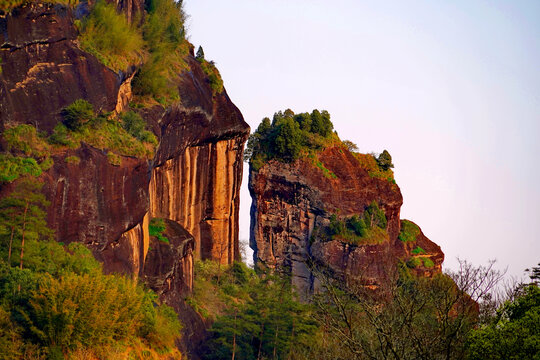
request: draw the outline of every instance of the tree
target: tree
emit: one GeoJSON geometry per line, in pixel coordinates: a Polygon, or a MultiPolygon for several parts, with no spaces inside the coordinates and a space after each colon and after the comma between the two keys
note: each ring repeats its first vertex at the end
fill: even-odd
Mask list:
{"type": "Polygon", "coordinates": [[[365,284],[372,284],[360,275],[360,278],[347,278],[345,282],[336,279],[332,273],[314,265],[312,267],[315,276],[321,283],[322,290],[313,300],[318,309],[317,318],[325,330],[328,341],[340,344],[347,354],[343,354],[341,358],[356,359],[460,359],[464,357],[465,346],[468,336],[477,322],[477,306],[466,290],[478,295],[487,293],[494,285],[496,279],[500,279],[501,274],[490,267],[478,269],[471,266],[464,266],[454,275],[439,274],[430,279],[413,276],[403,265],[385,270],[387,281],[377,284],[376,289],[365,284]],[[453,278],[458,279],[471,281],[454,282],[453,278]]]}
{"type": "Polygon", "coordinates": [[[377,162],[380,168],[384,171],[394,167],[392,163],[392,158],[390,154],[387,150],[385,150],[377,157],[377,162]]]}
{"type": "Polygon", "coordinates": [[[343,140],[342,143],[344,144],[348,151],[353,152],[357,152],[359,150],[357,145],[351,141],[347,140],[343,140]]]}
{"type": "Polygon", "coordinates": [[[15,239],[20,240],[20,251],[19,268],[23,268],[25,245],[26,240],[31,239],[52,239],[53,233],[47,226],[45,209],[49,204],[45,197],[41,192],[43,184],[32,178],[27,177],[21,180],[16,183],[14,190],[0,201],[0,217],[4,228],[9,230],[7,234],[9,236],[8,251],[8,264],[10,264],[13,245],[15,239]]]}
{"type": "Polygon", "coordinates": [[[199,46],[197,51],[196,53],[196,57],[194,58],[200,62],[204,61],[205,60],[205,56],[204,51],[202,47],[203,46],[199,46]]]}
{"type": "Polygon", "coordinates": [[[500,308],[490,324],[473,331],[468,343],[467,355],[470,360],[491,359],[497,360],[510,359],[540,359],[540,289],[535,283],[520,288],[520,295],[513,301],[508,301],[500,308]]]}

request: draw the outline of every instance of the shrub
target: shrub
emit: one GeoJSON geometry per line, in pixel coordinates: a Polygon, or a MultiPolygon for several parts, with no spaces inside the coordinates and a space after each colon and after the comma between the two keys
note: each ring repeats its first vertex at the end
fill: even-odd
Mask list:
{"type": "Polygon", "coordinates": [[[103,0],[99,0],[92,9],[89,16],[83,20],[80,38],[81,47],[86,51],[94,55],[103,63],[116,71],[126,70],[130,64],[140,63],[142,58],[143,44],[142,36],[136,28],[128,23],[126,17],[122,14],[117,12],[114,4],[109,4],[103,0]]]}
{"type": "Polygon", "coordinates": [[[203,59],[200,63],[203,71],[207,76],[211,87],[214,94],[217,94],[223,92],[224,87],[222,79],[218,69],[213,61],[207,61],[203,59]]]}
{"type": "Polygon", "coordinates": [[[421,259],[417,258],[418,257],[413,257],[408,260],[406,264],[408,268],[416,268],[422,265],[422,263],[421,259]]]}
{"type": "Polygon", "coordinates": [[[42,136],[38,135],[36,128],[30,125],[24,124],[5,129],[3,136],[6,141],[8,151],[22,152],[24,155],[36,158],[41,158],[47,156],[50,152],[50,147],[42,136]]]}
{"type": "Polygon", "coordinates": [[[69,164],[73,164],[78,165],[80,163],[81,159],[77,156],[69,156],[65,158],[64,161],[69,164]]]}
{"type": "Polygon", "coordinates": [[[420,247],[418,245],[416,248],[412,250],[412,253],[416,255],[419,255],[426,254],[426,251],[420,247]]]}
{"type": "Polygon", "coordinates": [[[420,230],[418,226],[412,222],[407,220],[402,220],[401,223],[401,230],[399,235],[399,239],[404,242],[412,242],[416,241],[417,236],[420,235],[420,230]]]}
{"type": "Polygon", "coordinates": [[[22,176],[27,175],[36,177],[40,176],[42,172],[42,168],[38,164],[36,160],[32,158],[19,157],[15,157],[10,154],[0,154],[0,182],[4,183],[8,183],[12,182],[22,176]]]}
{"type": "MultiPolygon", "coordinates": [[[[64,118],[63,124],[71,130],[77,130],[81,128],[85,124],[91,121],[95,116],[94,108],[92,104],[87,101],[83,99],[77,99],[73,103],[62,110],[62,115],[64,118]]],[[[60,128],[57,130],[62,131],[60,128]]]]}
{"type": "Polygon", "coordinates": [[[423,260],[424,267],[429,268],[430,268],[434,267],[434,263],[430,258],[424,257],[423,260]]]}
{"type": "Polygon", "coordinates": [[[182,1],[177,2],[170,0],[150,0],[146,2],[148,14],[143,29],[143,38],[149,55],[147,60],[138,72],[133,80],[133,90],[135,94],[153,96],[157,101],[177,100],[179,96],[176,81],[179,72],[188,67],[184,59],[189,53],[189,46],[186,40],[184,27],[185,15],[182,9],[182,1]]]}
{"type": "Polygon", "coordinates": [[[83,141],[99,149],[116,152],[108,157],[111,163],[118,165],[120,160],[118,155],[131,156],[142,158],[151,158],[158,142],[156,138],[151,132],[141,129],[144,125],[144,121],[135,112],[129,112],[121,115],[122,121],[111,118],[109,114],[103,114],[96,116],[93,111],[91,104],[83,100],[77,100],[71,105],[67,107],[64,112],[69,119],[77,119],[84,118],[84,121],[74,120],[75,127],[69,128],[61,124],[57,125],[49,138],[49,142],[60,145],[67,145],[73,147],[83,141]],[[125,130],[126,126],[133,134],[125,130]]]}
{"type": "Polygon", "coordinates": [[[48,141],[50,144],[63,146],[74,147],[75,145],[73,141],[69,138],[69,131],[67,127],[62,123],[58,123],[53,130],[52,134],[49,136],[48,141]]]}
{"type": "Polygon", "coordinates": [[[123,128],[131,135],[141,141],[150,143],[156,146],[158,142],[156,136],[152,132],[145,130],[146,124],[145,120],[138,114],[132,111],[129,111],[121,115],[122,123],[123,128]]]}
{"type": "Polygon", "coordinates": [[[153,218],[150,220],[149,227],[149,235],[154,236],[159,240],[166,243],[169,243],[169,239],[167,237],[163,236],[163,233],[166,229],[166,225],[164,221],[164,219],[158,218],[153,218]]]}

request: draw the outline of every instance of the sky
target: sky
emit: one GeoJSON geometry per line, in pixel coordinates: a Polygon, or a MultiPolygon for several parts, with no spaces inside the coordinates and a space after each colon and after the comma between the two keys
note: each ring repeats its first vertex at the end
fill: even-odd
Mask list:
{"type": "MultiPolygon", "coordinates": [[[[440,245],[445,255],[444,269],[457,269],[457,257],[479,265],[496,258],[498,269],[508,268],[508,275],[521,278],[524,269],[540,263],[540,189],[539,180],[540,136],[540,1],[483,1],[477,0],[455,1],[433,0],[418,1],[304,0],[184,0],[190,41],[197,47],[202,44],[207,59],[216,61],[228,93],[253,130],[263,118],[288,108],[296,112],[324,109],[330,112],[334,126],[341,138],[354,141],[362,152],[381,152],[386,148],[393,157],[395,176],[404,198],[401,217],[416,222],[430,239],[440,245]]],[[[241,196],[240,221],[240,240],[247,242],[249,238],[249,209],[251,201],[247,187],[247,169],[245,165],[241,196]]]]}

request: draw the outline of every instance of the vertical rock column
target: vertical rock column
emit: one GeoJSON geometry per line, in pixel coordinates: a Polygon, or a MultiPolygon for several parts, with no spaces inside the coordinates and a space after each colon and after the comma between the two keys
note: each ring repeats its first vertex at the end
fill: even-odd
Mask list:
{"type": "Polygon", "coordinates": [[[224,263],[230,263],[239,257],[238,242],[238,217],[239,195],[243,165],[242,160],[244,137],[211,142],[196,146],[190,146],[180,155],[165,162],[154,170],[150,185],[150,216],[170,219],[179,223],[195,237],[195,259],[210,259],[224,263]]]}

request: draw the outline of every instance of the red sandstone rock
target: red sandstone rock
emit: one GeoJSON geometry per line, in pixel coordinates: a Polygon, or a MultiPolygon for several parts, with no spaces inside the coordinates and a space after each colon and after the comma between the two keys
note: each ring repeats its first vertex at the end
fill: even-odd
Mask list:
{"type": "MultiPolygon", "coordinates": [[[[406,260],[411,256],[410,250],[398,238],[400,230],[400,210],[403,200],[398,186],[386,180],[371,177],[350,152],[340,147],[330,147],[318,155],[325,167],[335,174],[336,178],[328,177],[308,159],[301,159],[289,165],[273,160],[267,163],[257,172],[251,168],[249,186],[252,198],[250,244],[254,251],[254,260],[272,267],[283,266],[290,269],[293,283],[300,293],[307,296],[314,291],[317,284],[306,263],[309,258],[328,268],[340,277],[357,277],[369,284],[376,284],[384,279],[393,266],[401,259],[406,260]],[[314,227],[323,228],[328,226],[330,215],[337,214],[344,217],[362,213],[375,200],[384,211],[388,221],[387,230],[390,239],[374,245],[353,245],[339,240],[325,241],[312,238],[314,227]]],[[[418,237],[418,245],[422,244],[437,266],[433,270],[422,269],[426,271],[439,271],[444,256],[438,247],[422,234],[418,237]]]]}

